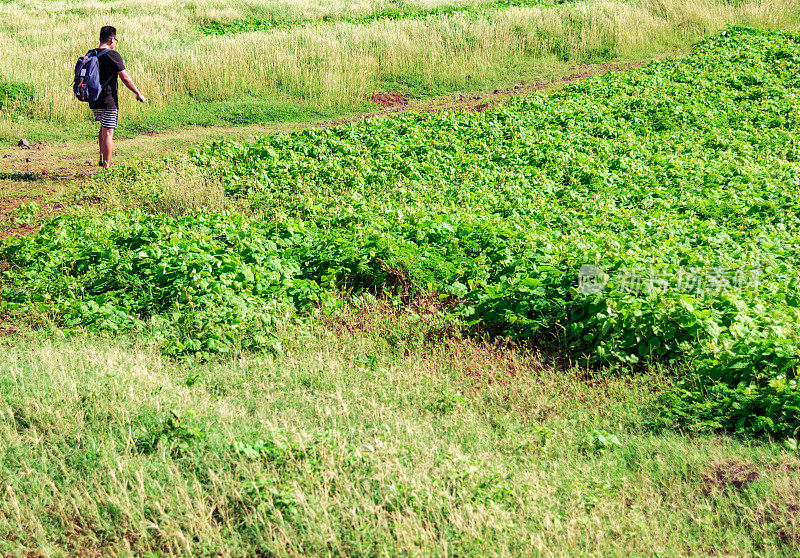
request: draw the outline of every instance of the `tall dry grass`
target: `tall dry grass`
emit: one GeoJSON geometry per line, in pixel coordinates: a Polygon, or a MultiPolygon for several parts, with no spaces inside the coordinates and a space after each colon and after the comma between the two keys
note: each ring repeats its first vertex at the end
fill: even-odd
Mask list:
{"type": "MultiPolygon", "coordinates": [[[[13,2],[0,6],[0,80],[29,83],[36,87],[34,117],[63,124],[87,117],[87,110],[70,96],[71,71],[75,58],[96,44],[96,33],[102,25],[113,24],[119,29],[119,47],[131,74],[150,102],[139,107],[125,91],[121,92],[126,115],[169,105],[190,97],[201,102],[240,96],[293,98],[326,109],[344,109],[385,82],[428,84],[439,89],[468,87],[468,75],[478,81],[500,79],[504,72],[515,67],[646,57],[687,45],[732,23],[774,28],[796,26],[800,20],[800,4],[794,0],[641,0],[637,1],[591,0],[553,7],[514,8],[490,14],[462,13],[418,19],[377,21],[370,24],[328,23],[269,32],[259,31],[230,36],[204,36],[196,30],[201,21],[257,17],[269,10],[282,12],[286,18],[321,17],[327,14],[361,15],[388,6],[389,2],[316,2],[296,0],[262,6],[243,2],[222,3],[208,0],[179,4],[158,0],[119,2],[112,11],[106,3],[64,0],[53,2],[13,2]]],[[[422,0],[417,5],[433,8],[435,0],[422,0]]]]}

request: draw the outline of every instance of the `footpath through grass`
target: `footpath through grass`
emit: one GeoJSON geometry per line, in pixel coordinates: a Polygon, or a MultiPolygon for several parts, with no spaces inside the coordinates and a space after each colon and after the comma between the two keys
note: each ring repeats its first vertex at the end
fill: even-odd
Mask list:
{"type": "Polygon", "coordinates": [[[197,365],[175,364],[150,350],[97,339],[4,341],[0,354],[0,472],[4,495],[0,502],[0,552],[4,555],[203,555],[244,556],[507,555],[732,554],[789,555],[798,552],[798,456],[777,446],[668,432],[656,435],[641,426],[664,379],[657,369],[634,376],[615,376],[562,366],[510,346],[500,347],[469,340],[425,309],[412,313],[369,304],[360,312],[291,329],[280,356],[248,356],[233,361],[197,365]]]}

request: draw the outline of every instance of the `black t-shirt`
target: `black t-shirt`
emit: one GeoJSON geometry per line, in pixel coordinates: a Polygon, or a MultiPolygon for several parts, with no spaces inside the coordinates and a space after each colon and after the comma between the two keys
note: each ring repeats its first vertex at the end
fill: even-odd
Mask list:
{"type": "MultiPolygon", "coordinates": [[[[118,109],[118,86],[117,73],[124,70],[125,68],[122,58],[119,53],[114,50],[110,50],[106,53],[98,58],[99,76],[101,85],[111,78],[107,85],[103,88],[99,97],[96,101],[88,103],[91,109],[118,109]]],[[[95,52],[100,52],[100,50],[95,49],[95,52]]]]}

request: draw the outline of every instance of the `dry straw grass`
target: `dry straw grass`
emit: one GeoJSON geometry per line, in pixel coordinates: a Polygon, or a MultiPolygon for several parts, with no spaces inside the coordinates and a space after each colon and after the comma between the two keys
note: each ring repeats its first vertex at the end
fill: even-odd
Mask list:
{"type": "Polygon", "coordinates": [[[217,212],[232,208],[234,201],[226,197],[221,184],[202,175],[198,169],[184,164],[178,159],[169,159],[162,161],[139,161],[135,177],[125,173],[98,176],[88,187],[91,195],[99,197],[104,207],[111,209],[135,208],[148,212],[181,215],[198,211],[208,211],[217,212]]]}

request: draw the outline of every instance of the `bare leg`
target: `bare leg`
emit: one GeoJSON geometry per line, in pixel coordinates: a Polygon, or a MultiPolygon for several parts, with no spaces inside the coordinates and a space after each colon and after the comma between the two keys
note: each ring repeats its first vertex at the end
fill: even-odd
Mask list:
{"type": "Polygon", "coordinates": [[[100,161],[99,165],[102,166],[104,165],[103,150],[104,152],[104,128],[101,127],[99,132],[98,139],[99,151],[100,157],[100,161]]]}
{"type": "Polygon", "coordinates": [[[109,168],[111,158],[113,151],[113,141],[114,129],[110,129],[102,127],[101,126],[99,134],[99,143],[100,155],[103,162],[102,164],[103,168],[109,168]]]}

